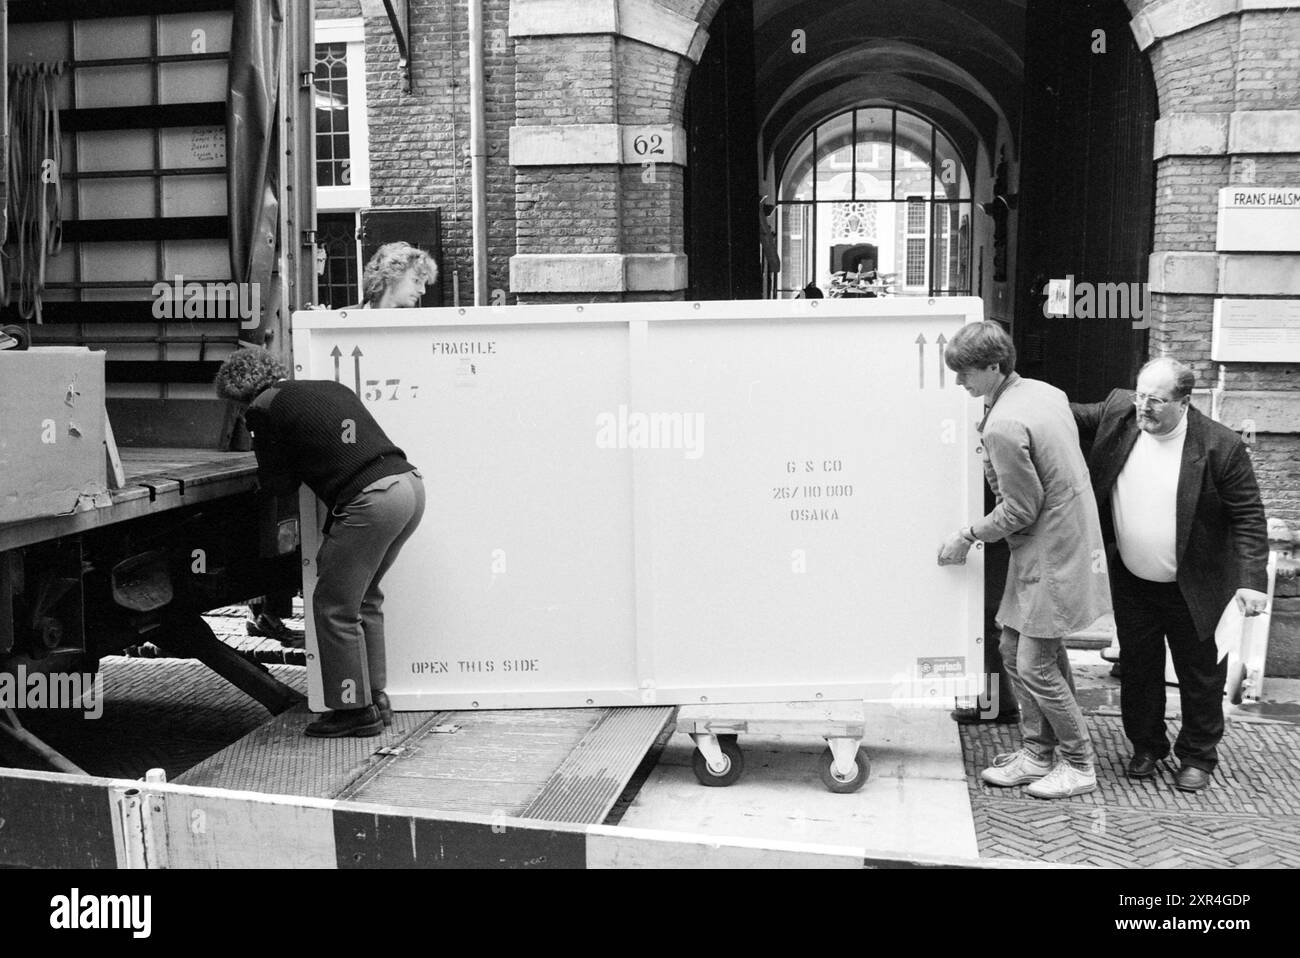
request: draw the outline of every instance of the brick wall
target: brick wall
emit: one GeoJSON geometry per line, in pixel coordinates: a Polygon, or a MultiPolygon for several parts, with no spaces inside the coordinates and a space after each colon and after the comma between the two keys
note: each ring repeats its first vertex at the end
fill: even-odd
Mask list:
{"type": "MultiPolygon", "coordinates": [[[[683,250],[683,169],[663,161],[651,169],[634,164],[571,164],[543,167],[509,166],[510,127],[574,124],[680,124],[685,88],[692,65],[688,59],[655,46],[617,35],[508,36],[510,0],[484,0],[489,244],[489,288],[505,290],[507,303],[573,300],[567,294],[520,296],[509,289],[509,260],[514,254],[673,254],[683,250]]],[[[467,14],[463,5],[416,2],[412,4],[413,93],[405,92],[390,29],[384,17],[366,20],[367,87],[373,207],[433,206],[443,209],[444,274],[460,270],[463,301],[468,297],[472,275],[469,166],[467,14]]],[[[722,0],[662,0],[664,9],[691,19],[710,20],[722,0]]],[[[317,19],[361,16],[359,0],[316,0],[317,19]]],[[[622,299],[656,298],[628,292],[622,299]]]]}
{"type": "Polygon", "coordinates": [[[518,253],[596,254],[620,252],[619,170],[611,166],[566,166],[558,168],[521,168],[515,172],[520,202],[528,204],[517,227],[518,253]]]}
{"type": "Polygon", "coordinates": [[[682,168],[671,164],[655,164],[654,168],[630,166],[622,168],[620,175],[621,208],[622,212],[621,233],[624,253],[680,253],[683,247],[684,215],[683,205],[684,173],[682,168]]]}
{"type": "Polygon", "coordinates": [[[516,115],[522,125],[549,125],[578,122],[593,123],[615,123],[617,114],[615,38],[605,35],[519,38],[515,41],[517,66],[515,94],[516,115]]]}
{"type": "Polygon", "coordinates": [[[1231,111],[1234,107],[1236,94],[1235,87],[1237,35],[1236,23],[1217,20],[1165,39],[1149,52],[1157,84],[1161,115],[1174,110],[1186,112],[1231,111]]]}
{"type": "Polygon", "coordinates": [[[1300,444],[1291,441],[1290,437],[1271,434],[1259,434],[1250,444],[1251,460],[1260,484],[1267,512],[1270,517],[1297,524],[1300,529],[1300,489],[1293,480],[1300,474],[1300,444]]]}
{"type": "Polygon", "coordinates": [[[642,117],[653,117],[676,123],[681,123],[684,103],[682,96],[689,73],[689,62],[666,63],[662,51],[634,41],[618,43],[617,55],[618,89],[618,115],[631,123],[642,117]]]}
{"type": "MultiPolygon", "coordinates": [[[[366,20],[367,111],[370,133],[371,198],[373,208],[432,207],[442,210],[444,262],[440,263],[450,303],[452,273],[459,270],[462,303],[472,297],[471,184],[467,147],[469,143],[467,13],[463,4],[411,3],[412,93],[406,93],[396,45],[386,17],[366,20]]],[[[515,113],[514,43],[508,36],[508,0],[487,0],[484,5],[485,127],[489,151],[486,165],[489,248],[488,290],[508,288],[508,259],[515,251],[515,174],[508,162],[508,137],[515,113]]],[[[317,20],[361,16],[358,0],[316,0],[317,20]]]]}
{"type": "Polygon", "coordinates": [[[1203,296],[1166,295],[1152,297],[1146,319],[1151,325],[1149,340],[1149,351],[1152,356],[1170,354],[1192,366],[1196,374],[1198,389],[1211,388],[1218,381],[1218,364],[1211,361],[1208,331],[1212,322],[1212,301],[1203,296]]]}
{"type": "Polygon", "coordinates": [[[1177,162],[1158,163],[1156,174],[1156,198],[1153,245],[1154,251],[1171,250],[1214,251],[1218,211],[1218,190],[1228,184],[1229,159],[1225,157],[1179,157],[1177,162]]]}
{"type": "Polygon", "coordinates": [[[315,0],[315,16],[317,20],[359,17],[362,13],[359,0],[315,0]]]}
{"type": "Polygon", "coordinates": [[[1294,12],[1275,10],[1260,12],[1241,20],[1237,51],[1236,108],[1250,108],[1254,103],[1265,109],[1300,109],[1300,46],[1297,42],[1294,12]]]}
{"type": "MultiPolygon", "coordinates": [[[[1159,13],[1144,22],[1159,24],[1164,35],[1151,31],[1148,50],[1157,86],[1162,119],[1180,117],[1219,131],[1219,147],[1210,138],[1183,143],[1158,159],[1154,250],[1207,254],[1218,269],[1219,296],[1271,295],[1256,288],[1222,288],[1224,256],[1240,259],[1262,254],[1215,252],[1219,188],[1240,184],[1294,186],[1300,182],[1300,143],[1283,130],[1279,139],[1250,154],[1235,147],[1228,118],[1257,110],[1282,111],[1300,109],[1300,9],[1248,10],[1196,23],[1218,8],[1172,0],[1126,0],[1130,10],[1141,21],[1146,12],[1159,13]]],[[[1170,352],[1193,363],[1200,387],[1220,387],[1225,398],[1238,394],[1237,418],[1249,418],[1252,408],[1271,408],[1272,431],[1250,436],[1251,455],[1266,509],[1275,529],[1300,530],[1300,368],[1294,363],[1214,363],[1210,358],[1214,293],[1153,295],[1151,353],[1170,352]]],[[[1269,674],[1300,675],[1300,603],[1294,583],[1280,588],[1270,638],[1269,674]]],[[[1300,268],[1300,255],[1287,255],[1273,282],[1300,268]]]]}

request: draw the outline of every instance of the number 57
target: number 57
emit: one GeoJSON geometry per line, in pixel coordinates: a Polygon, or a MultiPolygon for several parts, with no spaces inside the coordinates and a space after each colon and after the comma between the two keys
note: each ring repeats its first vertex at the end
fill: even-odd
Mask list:
{"type": "MultiPolygon", "coordinates": [[[[380,387],[380,380],[373,380],[369,379],[365,381],[366,388],[363,399],[369,402],[379,401],[383,399],[383,391],[380,387]]],[[[398,391],[401,379],[388,379],[383,381],[383,387],[392,389],[392,394],[388,397],[390,401],[398,400],[398,391]]]]}

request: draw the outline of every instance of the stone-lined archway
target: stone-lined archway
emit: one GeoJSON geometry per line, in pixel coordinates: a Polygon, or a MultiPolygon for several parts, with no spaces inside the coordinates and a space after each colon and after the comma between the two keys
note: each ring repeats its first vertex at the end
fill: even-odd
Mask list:
{"type": "Polygon", "coordinates": [[[580,4],[551,0],[511,0],[509,34],[514,39],[516,80],[515,123],[510,135],[510,162],[515,169],[517,194],[517,248],[510,265],[510,288],[520,302],[613,301],[680,298],[686,286],[686,261],[683,249],[682,196],[687,143],[681,120],[687,80],[708,39],[707,26],[723,0],[587,0],[580,4]]]}

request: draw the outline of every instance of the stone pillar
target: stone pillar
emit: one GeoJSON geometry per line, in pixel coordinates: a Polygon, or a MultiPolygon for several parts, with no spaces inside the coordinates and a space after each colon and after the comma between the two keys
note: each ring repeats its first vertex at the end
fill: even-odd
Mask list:
{"type": "Polygon", "coordinates": [[[515,124],[510,130],[509,159],[515,171],[517,199],[517,250],[510,262],[510,292],[520,303],[681,299],[688,280],[683,245],[683,189],[686,146],[681,114],[687,80],[708,39],[703,24],[716,10],[719,0],[510,0],[510,34],[515,40],[515,124]]]}
{"type": "MultiPolygon", "coordinates": [[[[1300,363],[1216,363],[1211,357],[1214,301],[1256,297],[1300,299],[1300,252],[1219,252],[1216,247],[1220,189],[1229,186],[1300,188],[1300,9],[1283,0],[1127,0],[1137,44],[1150,55],[1161,106],[1154,139],[1157,176],[1154,244],[1150,267],[1151,354],[1171,353],[1194,364],[1204,394],[1198,403],[1218,420],[1241,433],[1248,442],[1273,531],[1300,529],[1300,363]]],[[[1281,585],[1271,637],[1270,661],[1300,662],[1300,609],[1294,609],[1294,584],[1281,585]]]]}

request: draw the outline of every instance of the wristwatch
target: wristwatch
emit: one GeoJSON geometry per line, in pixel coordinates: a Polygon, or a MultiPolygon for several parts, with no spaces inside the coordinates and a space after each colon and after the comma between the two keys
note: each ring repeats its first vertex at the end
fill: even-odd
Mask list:
{"type": "Polygon", "coordinates": [[[973,527],[968,526],[961,528],[960,533],[961,537],[968,542],[973,544],[978,541],[977,537],[973,534],[973,527]]]}

